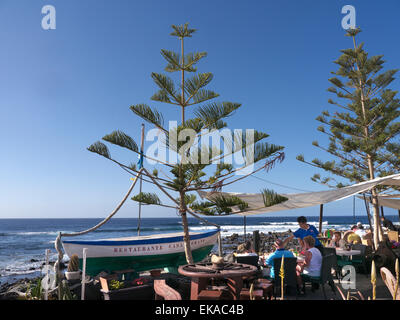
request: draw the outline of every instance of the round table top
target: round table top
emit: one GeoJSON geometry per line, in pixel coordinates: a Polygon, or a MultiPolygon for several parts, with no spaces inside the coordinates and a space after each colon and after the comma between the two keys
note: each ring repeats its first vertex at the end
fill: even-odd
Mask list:
{"type": "Polygon", "coordinates": [[[197,264],[183,265],[178,268],[179,273],[185,276],[199,278],[222,278],[239,277],[252,275],[258,271],[257,267],[252,265],[237,263],[227,263],[221,268],[215,268],[212,263],[199,263],[197,264]]]}
{"type": "Polygon", "coordinates": [[[361,253],[361,251],[359,250],[347,250],[339,248],[336,248],[336,254],[339,255],[345,256],[360,255],[361,253]]]}

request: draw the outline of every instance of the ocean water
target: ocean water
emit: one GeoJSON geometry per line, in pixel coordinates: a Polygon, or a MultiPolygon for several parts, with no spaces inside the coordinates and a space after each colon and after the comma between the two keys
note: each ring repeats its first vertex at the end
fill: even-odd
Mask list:
{"type": "MultiPolygon", "coordinates": [[[[75,232],[85,230],[99,223],[102,219],[0,219],[0,283],[4,282],[11,277],[19,277],[37,274],[45,260],[45,250],[50,248],[50,261],[56,261],[57,253],[54,247],[54,242],[59,232],[75,232]]],[[[114,218],[97,230],[86,235],[76,237],[76,239],[101,239],[132,236],[137,236],[138,219],[133,218],[114,218]]],[[[247,216],[246,221],[246,232],[251,233],[256,230],[266,233],[273,232],[295,231],[298,227],[295,217],[273,217],[247,216]]],[[[182,231],[181,221],[180,217],[172,218],[142,218],[141,223],[141,235],[146,235],[158,233],[169,233],[182,231]]],[[[244,218],[239,216],[228,216],[226,217],[207,217],[208,220],[221,226],[222,236],[228,236],[234,233],[243,234],[244,230],[244,218]]],[[[334,228],[340,230],[347,230],[356,222],[360,221],[368,227],[368,220],[366,216],[358,216],[354,220],[353,216],[328,216],[323,219],[323,228],[334,228]]],[[[196,219],[189,217],[189,230],[200,232],[214,227],[208,226],[196,219]]],[[[307,217],[309,223],[318,227],[318,217],[307,217]]],[[[398,223],[398,217],[389,217],[394,223],[398,223]]],[[[69,257],[65,256],[63,260],[67,261],[69,257]]]]}

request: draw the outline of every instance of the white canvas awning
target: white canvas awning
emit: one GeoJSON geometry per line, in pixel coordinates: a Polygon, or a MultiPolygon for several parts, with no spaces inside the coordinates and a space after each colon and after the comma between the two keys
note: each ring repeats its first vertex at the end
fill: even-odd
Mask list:
{"type": "MultiPolygon", "coordinates": [[[[210,200],[214,197],[219,195],[230,196],[234,196],[238,197],[250,205],[246,211],[247,212],[237,213],[240,215],[248,215],[265,213],[309,207],[327,203],[344,199],[359,193],[365,192],[378,185],[400,185],[400,173],[394,175],[378,178],[338,189],[316,192],[292,194],[279,194],[288,198],[288,200],[279,204],[269,207],[265,207],[262,194],[248,193],[216,192],[209,192],[199,191],[199,195],[203,198],[210,200]]],[[[232,209],[236,212],[235,208],[232,209]]]]}
{"type": "Polygon", "coordinates": [[[379,196],[378,197],[378,202],[379,206],[382,206],[391,208],[400,210],[400,199],[389,199],[385,197],[383,198],[379,196]]]}

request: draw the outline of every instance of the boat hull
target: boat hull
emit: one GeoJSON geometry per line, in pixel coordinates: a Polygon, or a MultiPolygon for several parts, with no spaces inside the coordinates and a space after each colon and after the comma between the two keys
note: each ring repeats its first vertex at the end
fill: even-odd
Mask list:
{"type": "MultiPolygon", "coordinates": [[[[77,240],[63,241],[63,246],[66,253],[69,257],[73,254],[77,254],[82,268],[82,261],[83,249],[87,247],[86,273],[94,277],[102,271],[110,272],[118,270],[133,269],[138,272],[162,268],[175,268],[187,263],[184,251],[183,240],[183,233],[169,235],[157,235],[129,238],[110,239],[89,241],[81,241],[77,240]]],[[[214,230],[209,232],[190,234],[192,254],[194,261],[198,262],[204,259],[210,252],[217,241],[219,230],[214,230]]]]}

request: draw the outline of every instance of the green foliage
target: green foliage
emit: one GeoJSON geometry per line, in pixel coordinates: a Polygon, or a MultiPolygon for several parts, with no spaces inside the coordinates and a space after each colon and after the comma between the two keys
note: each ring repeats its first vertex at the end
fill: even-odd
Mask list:
{"type": "Polygon", "coordinates": [[[269,207],[286,201],[289,199],[276,193],[272,190],[267,189],[263,189],[261,192],[261,194],[262,194],[265,207],[269,207]]]}
{"type": "Polygon", "coordinates": [[[383,71],[384,60],[382,55],[371,56],[365,51],[363,43],[357,45],[355,36],[362,31],[358,29],[348,31],[346,35],[352,37],[354,47],[349,49],[341,50],[342,54],[335,62],[338,68],[329,80],[332,86],[327,90],[337,96],[337,102],[330,98],[327,102],[336,109],[330,112],[325,111],[315,119],[322,124],[317,130],[328,136],[329,145],[326,147],[314,140],[313,145],[326,152],[335,160],[324,161],[316,158],[310,162],[304,160],[303,155],[299,155],[297,159],[321,169],[331,174],[344,178],[344,182],[335,180],[330,177],[323,178],[319,175],[315,175],[311,180],[334,187],[342,187],[345,180],[354,183],[370,180],[370,170],[374,171],[374,176],[386,176],[399,171],[400,167],[400,150],[398,138],[400,131],[400,101],[396,96],[397,92],[388,88],[398,70],[391,70],[383,71]],[[330,185],[333,180],[337,185],[330,185]]]}
{"type": "Polygon", "coordinates": [[[130,137],[126,134],[121,131],[115,131],[110,134],[103,137],[103,140],[107,141],[114,144],[128,149],[135,152],[138,152],[138,147],[135,141],[130,137]]]}
{"type": "Polygon", "coordinates": [[[150,205],[160,205],[161,203],[160,199],[159,198],[156,194],[152,193],[141,192],[133,197],[131,199],[135,201],[140,202],[143,204],[150,205]]]}
{"type": "Polygon", "coordinates": [[[114,280],[110,280],[109,285],[110,290],[116,290],[121,289],[125,287],[125,285],[123,281],[114,280]]]}
{"type": "Polygon", "coordinates": [[[99,141],[97,141],[97,142],[93,144],[86,149],[90,151],[98,154],[106,158],[111,159],[110,154],[106,145],[105,145],[99,141]]]}
{"type": "MultiPolygon", "coordinates": [[[[244,211],[248,209],[248,204],[236,197],[218,197],[211,202],[196,202],[196,197],[189,192],[200,190],[220,190],[224,185],[233,183],[240,179],[235,173],[253,164],[258,166],[257,171],[264,168],[268,170],[284,159],[283,147],[265,142],[269,135],[260,131],[254,130],[254,139],[250,142],[247,132],[238,132],[230,133],[219,139],[226,145],[230,145],[232,150],[224,152],[217,147],[205,145],[198,142],[205,135],[209,138],[214,131],[227,127],[226,119],[234,114],[242,107],[240,103],[225,101],[215,101],[220,95],[208,87],[213,79],[213,74],[209,72],[197,72],[197,65],[207,56],[207,52],[184,53],[184,40],[191,37],[196,30],[189,28],[187,23],[183,25],[173,25],[171,34],[180,40],[180,53],[162,48],[161,55],[166,61],[165,71],[170,74],[176,72],[180,73],[179,82],[166,74],[152,72],[151,77],[157,87],[156,91],[151,98],[152,102],[176,105],[179,109],[182,120],[175,130],[167,131],[164,127],[164,115],[155,108],[144,103],[133,105],[130,108],[133,113],[161,130],[165,136],[165,146],[171,151],[178,153],[178,163],[169,163],[170,177],[162,180],[158,175],[158,171],[153,171],[153,177],[163,186],[179,193],[178,201],[180,212],[185,212],[187,206],[196,211],[208,215],[218,215],[244,211]],[[241,153],[246,160],[245,164],[236,166],[227,161],[226,157],[232,157],[236,152],[241,153]],[[186,120],[186,109],[190,106],[195,106],[191,117],[186,120]],[[196,137],[186,136],[189,131],[184,129],[190,129],[195,132],[196,137]],[[214,166],[216,170],[211,170],[209,166],[214,166]]],[[[103,140],[117,146],[125,148],[138,153],[138,147],[134,140],[122,131],[117,130],[103,137],[103,140]]],[[[122,165],[111,157],[106,146],[99,141],[88,148],[91,152],[95,152],[113,161],[122,167],[136,171],[136,167],[133,163],[129,166],[122,165]]],[[[140,193],[131,199],[146,204],[161,205],[160,200],[156,195],[149,193],[140,193]]]]}
{"type": "Polygon", "coordinates": [[[77,300],[77,295],[72,293],[68,285],[68,282],[65,280],[63,280],[60,284],[61,300],[77,300]]]}
{"type": "Polygon", "coordinates": [[[193,203],[190,207],[200,213],[207,215],[227,215],[233,213],[233,208],[235,207],[237,208],[234,213],[243,212],[248,208],[248,203],[247,203],[238,197],[234,196],[227,196],[220,195],[212,197],[211,201],[206,201],[198,203],[197,202],[193,203]]]}
{"type": "Polygon", "coordinates": [[[163,128],[163,124],[164,122],[162,114],[157,111],[157,110],[153,109],[148,106],[144,104],[140,104],[138,105],[134,105],[130,107],[131,111],[132,111],[146,121],[154,125],[159,128],[163,128]]]}
{"type": "Polygon", "coordinates": [[[26,293],[26,298],[30,300],[41,300],[43,297],[43,291],[41,283],[41,278],[37,279],[36,283],[29,282],[28,285],[26,293]]]}

